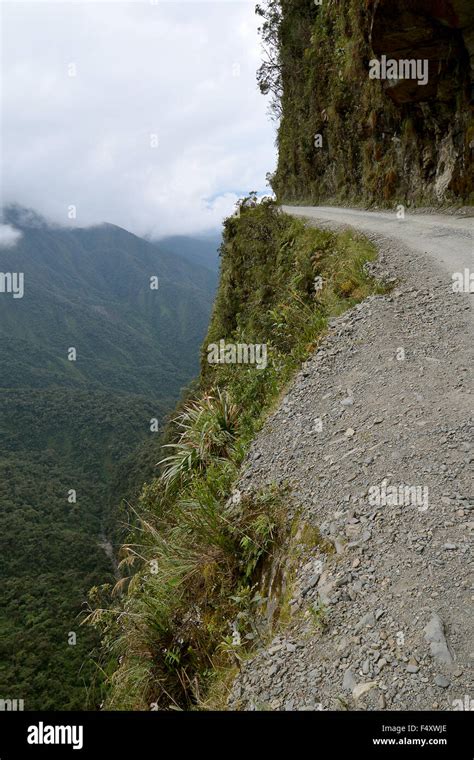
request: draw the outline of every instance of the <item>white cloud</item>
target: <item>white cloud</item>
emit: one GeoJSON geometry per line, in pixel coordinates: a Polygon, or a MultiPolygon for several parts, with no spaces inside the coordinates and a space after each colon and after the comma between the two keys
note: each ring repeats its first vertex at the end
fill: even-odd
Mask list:
{"type": "Polygon", "coordinates": [[[15,201],[31,207],[59,223],[68,223],[67,210],[72,203],[77,207],[77,226],[109,221],[141,234],[187,233],[219,225],[223,217],[232,211],[236,197],[250,189],[266,192],[265,175],[275,164],[274,127],[267,119],[267,101],[260,95],[254,78],[261,54],[253,2],[197,2],[87,3],[8,3],[3,5],[3,156],[2,189],[3,202],[15,201]],[[155,133],[160,144],[150,147],[155,133]]]}
{"type": "Polygon", "coordinates": [[[14,246],[22,235],[21,231],[20,231],[9,225],[0,224],[0,248],[9,248],[14,246]]]}

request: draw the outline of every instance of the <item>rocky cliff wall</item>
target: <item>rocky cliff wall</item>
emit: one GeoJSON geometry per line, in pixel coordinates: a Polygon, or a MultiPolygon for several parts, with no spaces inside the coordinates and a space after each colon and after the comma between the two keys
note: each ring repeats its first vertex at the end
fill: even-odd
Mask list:
{"type": "Polygon", "coordinates": [[[449,203],[472,203],[474,199],[474,5],[468,0],[323,0],[320,6],[301,0],[282,0],[277,40],[281,98],[281,120],[278,135],[279,161],[272,185],[282,200],[319,203],[327,201],[387,205],[398,203],[421,205],[437,205],[449,203]],[[374,62],[385,59],[386,63],[415,62],[427,76],[409,79],[406,74],[416,74],[415,68],[380,71],[381,78],[371,78],[374,62]]]}

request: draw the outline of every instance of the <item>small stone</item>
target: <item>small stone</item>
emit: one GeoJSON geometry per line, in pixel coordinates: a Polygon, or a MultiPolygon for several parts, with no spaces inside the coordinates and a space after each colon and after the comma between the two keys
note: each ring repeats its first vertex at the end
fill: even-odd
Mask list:
{"type": "Polygon", "coordinates": [[[355,629],[357,631],[365,627],[371,627],[375,625],[375,616],[371,611],[361,618],[361,620],[356,624],[355,629]]]}
{"type": "Polygon", "coordinates": [[[450,682],[448,678],[447,678],[443,675],[437,675],[434,680],[436,685],[441,688],[447,688],[450,686],[450,682]]]}
{"type": "Polygon", "coordinates": [[[432,657],[439,662],[443,664],[452,664],[453,658],[447,643],[444,632],[444,625],[440,617],[435,612],[432,617],[424,629],[425,636],[425,640],[430,643],[430,649],[432,657]]]}
{"type": "Polygon", "coordinates": [[[356,431],[352,428],[348,428],[345,432],[344,434],[346,437],[350,437],[354,436],[355,432],[356,431]]]}
{"type": "Polygon", "coordinates": [[[345,691],[352,691],[356,685],[356,681],[353,673],[351,669],[347,669],[344,674],[343,682],[342,687],[345,691]]]}
{"type": "Polygon", "coordinates": [[[268,653],[270,654],[273,654],[279,651],[283,648],[283,645],[281,644],[277,644],[272,646],[268,649],[268,653]]]}
{"type": "Polygon", "coordinates": [[[363,696],[371,690],[376,685],[376,681],[371,682],[363,683],[358,684],[353,688],[352,693],[354,700],[357,700],[363,696]]]}
{"type": "Polygon", "coordinates": [[[319,581],[320,573],[314,573],[309,577],[304,589],[303,594],[304,595],[308,593],[318,582],[319,581]]]}

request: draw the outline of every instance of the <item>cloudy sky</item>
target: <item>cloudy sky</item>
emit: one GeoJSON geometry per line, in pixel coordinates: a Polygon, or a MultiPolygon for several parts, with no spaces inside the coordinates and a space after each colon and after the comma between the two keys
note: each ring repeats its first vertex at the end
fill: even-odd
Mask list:
{"type": "Polygon", "coordinates": [[[220,226],[223,217],[232,211],[236,199],[250,190],[268,192],[264,175],[275,168],[275,127],[267,115],[268,103],[256,87],[255,72],[259,65],[260,47],[253,1],[139,0],[132,2],[67,0],[45,3],[2,0],[2,147],[1,196],[2,203],[19,202],[60,223],[82,226],[108,221],[140,234],[155,237],[173,233],[192,233],[220,226]],[[69,207],[76,206],[76,221],[67,218],[69,207]]]}

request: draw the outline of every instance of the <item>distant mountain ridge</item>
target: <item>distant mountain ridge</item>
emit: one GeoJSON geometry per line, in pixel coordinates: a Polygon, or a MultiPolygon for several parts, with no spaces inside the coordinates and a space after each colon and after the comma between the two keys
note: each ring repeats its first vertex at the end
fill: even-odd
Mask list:
{"type": "MultiPolygon", "coordinates": [[[[131,392],[148,393],[158,384],[179,390],[198,369],[195,347],[205,332],[217,277],[203,266],[140,238],[115,225],[105,224],[97,227],[76,229],[52,227],[36,216],[33,225],[23,223],[26,215],[14,208],[5,210],[4,220],[22,231],[22,236],[13,248],[0,248],[1,271],[20,271],[24,273],[25,296],[14,305],[8,297],[0,298],[0,331],[7,356],[12,353],[12,364],[7,369],[2,361],[2,386],[16,384],[45,387],[54,373],[54,381],[78,387],[89,382],[131,392]],[[15,352],[10,350],[11,342],[37,356],[31,364],[33,373],[28,379],[15,377],[15,352]],[[77,348],[77,362],[65,364],[67,348],[77,348]],[[159,277],[158,291],[150,288],[150,277],[159,277]],[[42,357],[36,352],[40,344],[42,357]]],[[[166,394],[176,398],[176,391],[166,394]]]]}
{"type": "Polygon", "coordinates": [[[222,236],[220,232],[214,233],[204,234],[194,237],[179,235],[169,236],[161,239],[156,243],[162,250],[177,254],[194,263],[199,264],[214,272],[218,271],[219,267],[219,251],[222,241],[222,236]]]}

